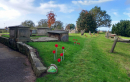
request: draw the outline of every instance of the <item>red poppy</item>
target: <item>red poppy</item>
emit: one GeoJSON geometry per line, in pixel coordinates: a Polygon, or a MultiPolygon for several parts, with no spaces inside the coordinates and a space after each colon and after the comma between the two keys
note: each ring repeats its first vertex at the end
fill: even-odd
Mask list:
{"type": "Polygon", "coordinates": [[[59,62],[62,60],[60,58],[56,60],[59,62]]]}
{"type": "Polygon", "coordinates": [[[57,51],[53,50],[53,54],[55,54],[55,52],[57,51]]]}
{"type": "Polygon", "coordinates": [[[61,53],[60,56],[63,56],[63,53],[61,53]]]}
{"type": "Polygon", "coordinates": [[[77,39],[76,40],[77,42],[77,39]]]}
{"type": "Polygon", "coordinates": [[[76,43],[75,41],[74,43],[76,43]]]}
{"type": "Polygon", "coordinates": [[[64,47],[61,48],[64,49],[64,47]]]}
{"type": "Polygon", "coordinates": [[[58,47],[58,44],[55,44],[55,47],[58,47]]]}
{"type": "Polygon", "coordinates": [[[78,43],[77,42],[77,44],[78,44],[78,43]]]}
{"type": "Polygon", "coordinates": [[[79,44],[80,46],[80,43],[79,44]]]}
{"type": "Polygon", "coordinates": [[[74,38],[73,40],[75,40],[74,38]]]}

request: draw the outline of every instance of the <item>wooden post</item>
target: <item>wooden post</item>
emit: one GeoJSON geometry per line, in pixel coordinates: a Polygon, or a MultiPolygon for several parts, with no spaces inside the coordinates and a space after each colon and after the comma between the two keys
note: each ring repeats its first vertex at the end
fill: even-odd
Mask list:
{"type": "Polygon", "coordinates": [[[110,52],[113,53],[115,47],[118,40],[118,38],[119,37],[115,36],[115,40],[113,44],[110,52]]]}

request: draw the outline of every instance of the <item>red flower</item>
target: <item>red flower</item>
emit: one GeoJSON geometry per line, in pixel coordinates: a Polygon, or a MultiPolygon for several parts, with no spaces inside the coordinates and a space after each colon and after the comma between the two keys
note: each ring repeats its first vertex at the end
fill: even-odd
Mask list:
{"type": "Polygon", "coordinates": [[[77,42],[77,44],[78,44],[78,43],[77,42]]]}
{"type": "Polygon", "coordinates": [[[75,41],[74,43],[76,43],[75,41]]]}
{"type": "Polygon", "coordinates": [[[64,47],[61,48],[64,49],[64,47]]]}
{"type": "Polygon", "coordinates": [[[77,42],[77,39],[76,40],[77,42]]]}
{"type": "Polygon", "coordinates": [[[55,54],[55,52],[57,51],[53,50],[53,54],[55,54]]]}
{"type": "Polygon", "coordinates": [[[63,53],[61,53],[60,56],[63,56],[63,53]]]}
{"type": "Polygon", "coordinates": [[[55,44],[55,47],[58,47],[58,44],[55,44]]]}
{"type": "Polygon", "coordinates": [[[80,46],[80,43],[79,44],[80,46]]]}
{"type": "Polygon", "coordinates": [[[75,40],[74,38],[73,40],[75,40]]]}
{"type": "Polygon", "coordinates": [[[62,60],[60,58],[56,60],[59,62],[62,60]]]}

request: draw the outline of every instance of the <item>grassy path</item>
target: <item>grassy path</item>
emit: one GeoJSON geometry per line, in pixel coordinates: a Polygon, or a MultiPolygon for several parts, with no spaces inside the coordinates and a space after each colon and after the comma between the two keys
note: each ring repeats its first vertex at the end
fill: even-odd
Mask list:
{"type": "MultiPolygon", "coordinates": [[[[59,69],[57,74],[47,74],[46,76],[38,78],[36,82],[129,82],[130,79],[127,74],[128,74],[128,71],[126,71],[125,67],[129,68],[130,66],[130,57],[129,50],[127,49],[129,47],[128,44],[121,43],[117,43],[116,49],[115,47],[115,53],[109,53],[109,49],[110,50],[113,43],[114,42],[109,39],[106,39],[103,34],[97,37],[95,36],[91,37],[87,34],[89,37],[82,36],[78,35],[80,40],[83,41],[82,47],[80,47],[74,48],[74,47],[71,42],[67,43],[57,43],[60,45],[66,45],[68,48],[70,45],[71,51],[69,48],[68,50],[70,57],[70,59],[68,55],[67,59],[69,60],[64,60],[66,61],[60,64],[58,63],[55,64],[58,66],[58,70],[59,69]],[[126,46],[127,48],[117,48],[121,46],[126,46]],[[76,50],[78,52],[74,53],[72,53],[76,51],[73,51],[72,49],[78,49],[76,50]],[[123,57],[121,56],[125,53],[125,57],[123,57]],[[125,51],[121,50],[123,49],[127,51],[125,51]],[[116,53],[118,51],[120,52],[116,53]],[[122,55],[120,55],[118,54],[122,54],[122,55]],[[127,65],[124,64],[127,63],[127,65]]],[[[43,60],[45,60],[47,67],[48,66],[47,62],[51,63],[53,61],[48,61],[51,59],[46,55],[42,56],[43,51],[40,50],[41,47],[37,47],[40,53],[43,60]]],[[[44,45],[44,47],[48,50],[45,52],[44,50],[44,54],[47,53],[50,48],[49,48],[43,43],[33,44],[33,45],[35,44],[35,46],[39,44],[40,45],[44,45]]],[[[46,43],[46,45],[53,45],[56,43],[46,43]]],[[[51,54],[50,52],[49,54],[51,54]]],[[[72,36],[73,38],[73,35],[72,36]]]]}

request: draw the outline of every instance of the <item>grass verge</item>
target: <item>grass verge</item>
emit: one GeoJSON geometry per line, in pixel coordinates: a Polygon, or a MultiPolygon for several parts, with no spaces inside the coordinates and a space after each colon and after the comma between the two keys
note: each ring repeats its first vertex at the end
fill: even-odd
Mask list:
{"type": "Polygon", "coordinates": [[[128,76],[130,72],[130,55],[129,51],[130,47],[130,44],[126,43],[117,43],[114,53],[111,53],[109,52],[111,48],[113,43],[114,42],[109,39],[105,39],[105,34],[100,34],[100,35],[96,37],[96,36],[91,37],[88,33],[84,33],[89,37],[82,36],[79,34],[70,34],[69,38],[69,42],[32,42],[26,43],[31,46],[32,46],[38,50],[39,54],[42,59],[42,62],[44,62],[44,65],[48,67],[51,64],[56,64],[58,68],[58,73],[56,74],[48,74],[43,77],[37,78],[36,82],[129,82],[130,80],[130,79],[128,76]],[[60,58],[60,56],[59,54],[62,53],[62,48],[60,47],[64,46],[66,51],[65,54],[65,60],[60,63],[59,63],[53,59],[53,55],[52,51],[55,50],[55,44],[56,44],[60,45],[58,47],[58,58],[60,58]],[[79,41],[81,45],[74,45],[73,43],[73,39],[78,39],[78,43],[79,41]]]}

